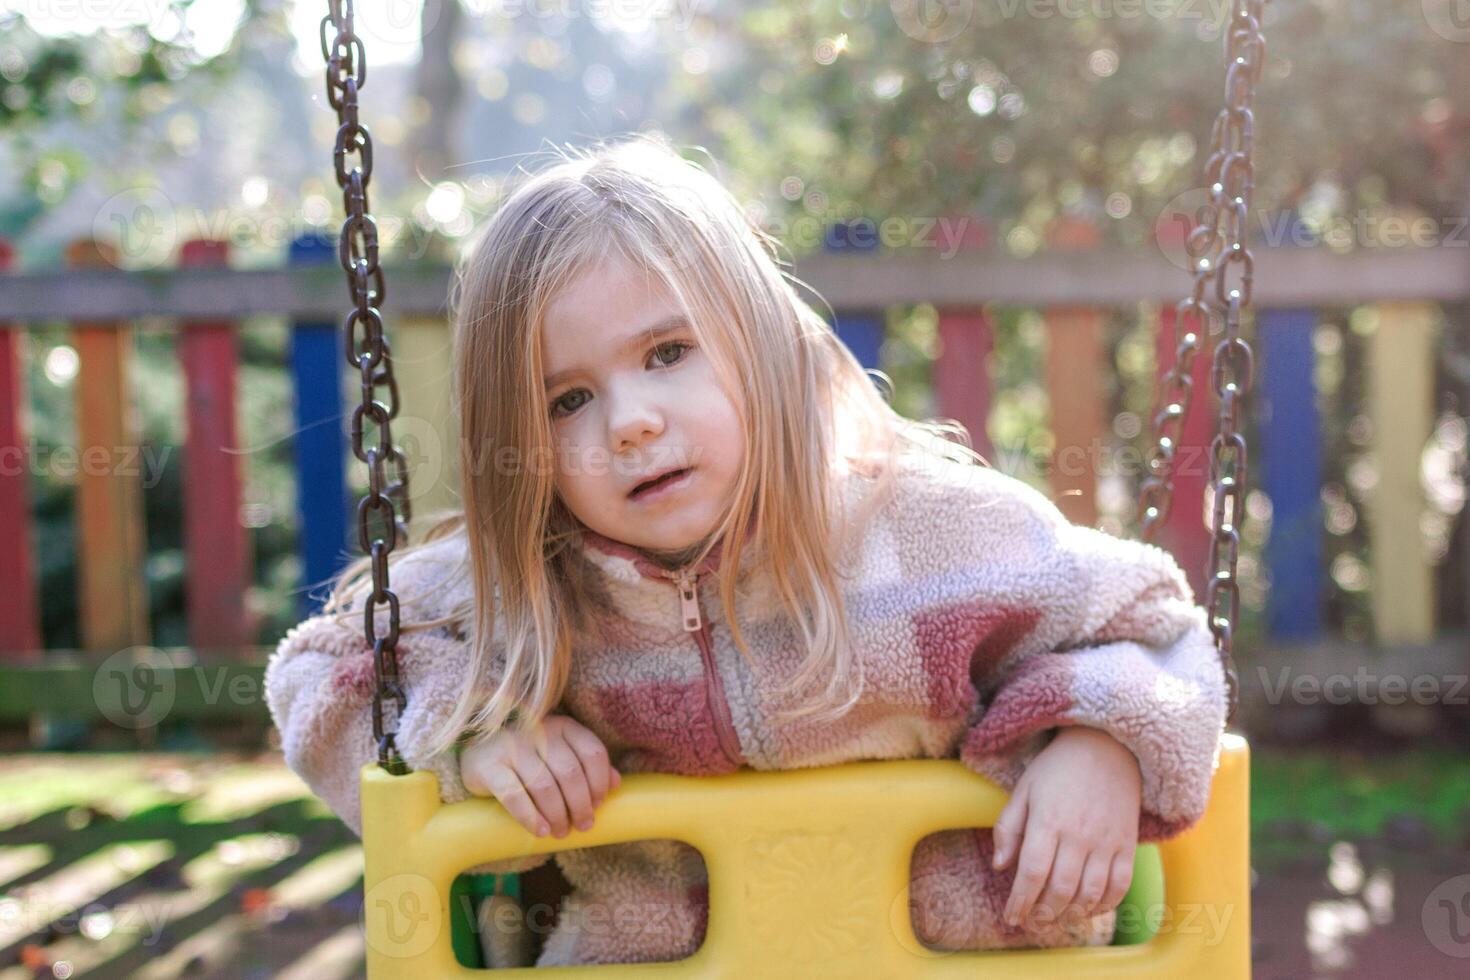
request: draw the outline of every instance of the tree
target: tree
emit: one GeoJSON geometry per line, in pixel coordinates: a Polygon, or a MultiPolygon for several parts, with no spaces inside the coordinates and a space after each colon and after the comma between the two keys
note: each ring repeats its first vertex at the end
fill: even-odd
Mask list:
{"type": "MultiPolygon", "coordinates": [[[[772,192],[793,175],[833,216],[934,215],[974,210],[1003,219],[1001,232],[1022,228],[1012,246],[1041,242],[1047,225],[1061,215],[1081,216],[1102,226],[1105,238],[1132,245],[1147,241],[1166,201],[1198,184],[1211,124],[1223,101],[1221,26],[1229,15],[1230,0],[872,0],[768,2],[717,7],[685,40],[708,54],[709,69],[680,76],[684,123],[743,179],[746,192],[775,208],[800,208],[772,192]]],[[[1467,197],[1470,65],[1467,42],[1431,14],[1436,1],[1385,3],[1378,0],[1323,0],[1317,3],[1266,4],[1267,60],[1256,103],[1256,204],[1260,209],[1304,205],[1326,216],[1391,204],[1442,218],[1464,212],[1467,197]]]]}

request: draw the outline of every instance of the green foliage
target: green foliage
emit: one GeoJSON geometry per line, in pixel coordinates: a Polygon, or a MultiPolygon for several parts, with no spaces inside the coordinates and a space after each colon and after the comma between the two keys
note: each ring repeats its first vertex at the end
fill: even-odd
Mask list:
{"type": "Polygon", "coordinates": [[[1305,821],[1318,824],[1332,835],[1353,838],[1379,835],[1388,820],[1407,815],[1422,819],[1438,838],[1453,845],[1464,830],[1465,812],[1470,806],[1470,771],[1463,753],[1437,748],[1369,755],[1308,751],[1281,752],[1264,749],[1253,751],[1251,782],[1251,820],[1257,845],[1273,843],[1264,830],[1284,822],[1305,821]]]}
{"type": "MultiPolygon", "coordinates": [[[[201,79],[198,73],[219,78],[234,69],[233,48],[213,57],[201,56],[185,29],[163,38],[152,32],[146,23],[60,36],[44,36],[36,32],[18,12],[0,16],[0,43],[4,51],[3,96],[0,100],[0,124],[10,133],[71,117],[83,122],[95,121],[98,110],[111,104],[102,96],[112,87],[122,92],[121,111],[133,122],[150,116],[149,86],[167,87],[201,79]]],[[[187,10],[208,0],[168,0],[171,16],[154,20],[182,23],[187,10]]],[[[55,14],[74,9],[79,28],[87,28],[88,4],[56,4],[55,14]]],[[[244,21],[265,16],[263,0],[244,0],[244,21]]]]}
{"type": "MultiPolygon", "coordinates": [[[[183,24],[188,10],[208,0],[167,0],[167,9],[156,3],[140,5],[135,14],[153,14],[154,30],[175,32],[161,36],[146,24],[100,29],[88,21],[95,6],[84,3],[43,4],[38,8],[60,22],[69,14],[76,22],[77,34],[40,35],[20,12],[0,13],[0,129],[6,133],[12,172],[19,175],[23,195],[0,203],[0,235],[18,236],[42,211],[63,201],[74,186],[107,162],[58,143],[54,136],[63,126],[83,127],[117,141],[139,141],[145,123],[174,101],[188,96],[190,86],[205,89],[230,76],[238,66],[239,47],[233,45],[213,57],[200,54],[183,24]]],[[[242,24],[261,19],[276,25],[284,14],[269,0],[243,0],[242,24]]]]}
{"type": "MultiPolygon", "coordinates": [[[[1105,240],[1133,246],[1148,241],[1154,221],[1171,197],[1200,184],[1205,149],[1225,92],[1220,26],[1230,9],[1229,0],[1073,3],[1044,0],[984,0],[951,4],[834,0],[800,4],[768,1],[741,5],[711,22],[710,49],[733,52],[702,73],[678,76],[694,135],[738,177],[742,193],[785,218],[811,211],[847,216],[983,214],[996,220],[1001,241],[1017,226],[1039,235],[1059,214],[1083,217],[1101,226],[1105,240]],[[941,8],[969,22],[949,40],[929,42],[912,20],[922,13],[942,23],[941,8]],[[776,189],[790,176],[801,181],[801,193],[784,198],[776,189]]],[[[1322,179],[1337,194],[1327,207],[1339,214],[1388,202],[1437,216],[1462,195],[1467,163],[1455,139],[1455,95],[1470,90],[1470,63],[1463,46],[1436,33],[1417,3],[1383,3],[1378,0],[1322,0],[1316,3],[1266,4],[1267,59],[1256,102],[1256,205],[1262,212],[1297,204],[1322,179]]]]}

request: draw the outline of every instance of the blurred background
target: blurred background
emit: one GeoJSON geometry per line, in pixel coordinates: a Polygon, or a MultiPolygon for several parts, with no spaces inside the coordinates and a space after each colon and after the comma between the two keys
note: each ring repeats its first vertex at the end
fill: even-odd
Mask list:
{"type": "MultiPolygon", "coordinates": [[[[259,688],[264,658],[286,629],[320,606],[327,577],[359,551],[348,517],[367,480],[346,433],[359,386],[339,335],[349,296],[335,255],[342,218],[319,31],[326,4],[285,0],[0,0],[0,745],[0,976],[354,976],[362,970],[358,842],[284,767],[259,688]]],[[[369,192],[387,271],[386,317],[404,402],[394,433],[408,458],[415,528],[455,500],[447,299],[450,264],[514,175],[551,161],[553,147],[641,131],[660,132],[722,179],[786,255],[859,359],[889,376],[905,416],[957,418],[992,464],[1048,493],[1074,521],[1134,537],[1158,373],[1174,361],[1175,306],[1192,288],[1185,237],[1207,195],[1201,177],[1224,92],[1221,36],[1228,0],[847,0],[843,2],[392,0],[358,9],[368,69],[360,100],[375,152],[369,192]]],[[[1252,739],[1253,946],[1257,977],[1457,976],[1470,952],[1470,524],[1465,518],[1470,357],[1470,12],[1463,0],[1315,0],[1265,4],[1267,58],[1255,101],[1255,183],[1248,227],[1257,273],[1244,331],[1257,356],[1244,427],[1250,458],[1240,557],[1240,728],[1252,739]]],[[[1173,514],[1162,538],[1205,595],[1213,336],[1195,363],[1194,408],[1179,445],[1173,514]]]]}

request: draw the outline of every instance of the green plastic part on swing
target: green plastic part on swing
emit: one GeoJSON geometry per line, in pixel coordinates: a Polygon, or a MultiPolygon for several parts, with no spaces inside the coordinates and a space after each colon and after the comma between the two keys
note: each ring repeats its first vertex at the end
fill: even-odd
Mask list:
{"type": "Polygon", "coordinates": [[[456,877],[451,886],[450,903],[451,941],[456,960],[463,966],[480,969],[487,967],[478,936],[478,910],[481,904],[499,892],[519,901],[521,897],[520,877],[515,874],[498,875],[465,873],[456,877]]]}
{"type": "Polygon", "coordinates": [[[1133,877],[1129,888],[1118,906],[1112,946],[1136,945],[1147,942],[1157,934],[1162,913],[1165,908],[1165,879],[1161,855],[1156,844],[1141,844],[1136,851],[1133,877]]]}

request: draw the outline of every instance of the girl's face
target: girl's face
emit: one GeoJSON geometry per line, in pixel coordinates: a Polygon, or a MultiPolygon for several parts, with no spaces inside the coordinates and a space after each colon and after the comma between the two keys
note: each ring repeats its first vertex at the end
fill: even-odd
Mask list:
{"type": "Polygon", "coordinates": [[[610,258],[563,290],[549,306],[542,329],[545,403],[555,440],[556,492],[574,516],[599,534],[656,553],[679,553],[705,541],[724,516],[746,451],[741,409],[718,384],[713,366],[672,296],[654,279],[619,258],[610,258]],[[672,469],[685,471],[652,492],[635,492],[641,483],[672,469]]]}

